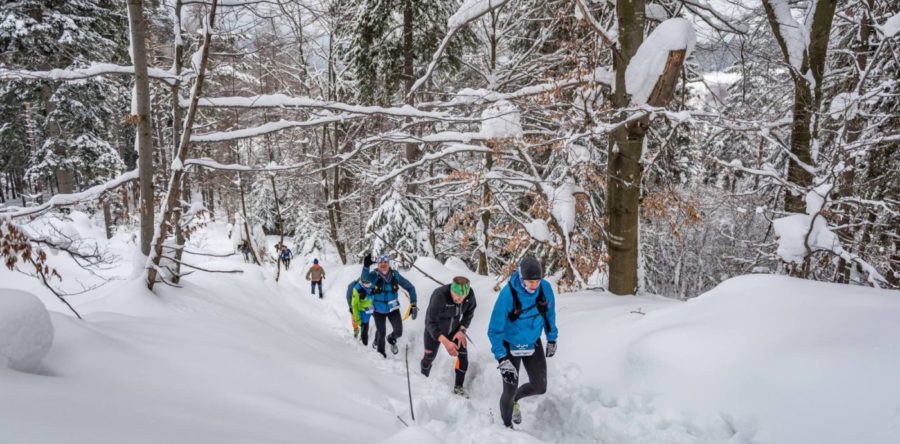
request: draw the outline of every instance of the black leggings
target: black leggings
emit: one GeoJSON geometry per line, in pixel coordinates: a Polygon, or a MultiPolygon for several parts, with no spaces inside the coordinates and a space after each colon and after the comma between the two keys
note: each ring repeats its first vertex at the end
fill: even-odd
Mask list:
{"type": "MultiPolygon", "coordinates": [[[[424,355],[421,363],[421,371],[426,377],[429,376],[433,362],[436,358],[437,352],[442,346],[440,342],[434,338],[426,331],[424,334],[424,355]]],[[[455,365],[455,385],[459,387],[463,385],[468,365],[467,351],[465,347],[459,347],[458,354],[455,365]]],[[[452,338],[455,332],[447,337],[452,338]]]]}
{"type": "Polygon", "coordinates": [[[323,297],[322,289],[322,285],[321,281],[312,281],[311,284],[311,291],[312,295],[315,295],[316,291],[315,291],[317,286],[318,286],[319,292],[319,298],[323,297]]]}
{"type": "MultiPolygon", "coordinates": [[[[512,408],[514,403],[525,397],[536,395],[545,394],[547,387],[547,368],[546,361],[541,340],[539,338],[535,345],[534,353],[530,356],[518,357],[508,355],[511,362],[518,371],[520,367],[520,362],[524,363],[524,367],[530,382],[520,386],[516,384],[503,384],[503,392],[500,399],[500,408],[501,418],[505,426],[511,426],[512,408]]],[[[509,344],[505,343],[507,351],[509,354],[509,344]]]]}
{"type": "Polygon", "coordinates": [[[360,338],[362,342],[364,345],[368,345],[368,341],[369,323],[367,322],[359,326],[360,330],[360,338]]]}
{"type": "Polygon", "coordinates": [[[402,320],[401,315],[399,310],[394,310],[387,314],[378,313],[378,312],[373,313],[376,327],[375,344],[377,351],[386,357],[385,349],[386,319],[390,321],[392,328],[392,333],[387,336],[387,341],[391,343],[395,343],[397,338],[401,337],[403,332],[402,320]]]}

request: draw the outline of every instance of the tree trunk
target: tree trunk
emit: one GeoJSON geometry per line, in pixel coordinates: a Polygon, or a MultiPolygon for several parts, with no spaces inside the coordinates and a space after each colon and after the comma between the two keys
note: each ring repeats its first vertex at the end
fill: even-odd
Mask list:
{"type": "Polygon", "coordinates": [[[105,196],[102,200],[102,206],[104,221],[105,231],[107,239],[111,239],[113,234],[113,225],[111,212],[109,203],[108,196],[105,196]]]}
{"type": "MultiPolygon", "coordinates": [[[[788,180],[802,189],[807,189],[812,186],[813,175],[800,165],[798,161],[810,166],[814,165],[811,149],[811,140],[815,139],[817,131],[817,120],[815,116],[822,102],[822,90],[829,37],[837,0],[820,0],[815,3],[815,10],[811,19],[809,46],[806,47],[799,67],[792,65],[788,42],[781,31],[781,26],[796,26],[796,23],[785,24],[780,22],[770,0],[764,0],[763,4],[767,18],[776,40],[789,67],[794,86],[793,118],[790,147],[793,158],[789,159],[788,180]],[[808,74],[812,76],[815,85],[811,85],[808,74]]],[[[805,213],[805,195],[787,192],[784,203],[784,211],[796,213],[805,213]]]]}
{"type": "Polygon", "coordinates": [[[148,75],[145,22],[143,13],[142,0],[127,0],[131,34],[132,61],[134,66],[135,76],[135,91],[137,110],[137,131],[136,136],[139,156],[138,163],[140,187],[140,213],[141,217],[140,244],[142,253],[149,256],[154,229],[154,215],[153,158],[152,133],[150,113],[150,96],[148,75]]]}
{"type": "MultiPolygon", "coordinates": [[[[606,206],[608,222],[609,290],[614,294],[625,295],[633,294],[637,291],[638,225],[638,212],[640,193],[641,167],[640,163],[644,134],[644,123],[639,121],[623,127],[610,134],[608,148],[608,178],[606,206]]],[[[615,83],[613,103],[617,108],[627,107],[630,101],[625,84],[625,72],[630,61],[643,41],[645,4],[643,0],[616,3],[619,33],[618,50],[614,53],[615,83]]],[[[623,120],[627,116],[623,114],[618,117],[623,120]]]]}
{"type": "MultiPolygon", "coordinates": [[[[180,211],[176,214],[175,229],[175,233],[177,248],[175,251],[175,274],[173,278],[173,283],[179,284],[181,275],[181,266],[186,239],[185,238],[183,224],[181,220],[185,213],[186,207],[180,204],[180,211]]],[[[173,152],[180,142],[180,128],[183,119],[182,114],[182,110],[179,103],[179,91],[180,81],[176,79],[171,87],[172,111],[172,139],[173,152]]],[[[182,0],[175,0],[175,26],[177,27],[179,35],[175,40],[173,70],[175,75],[179,76],[182,70],[183,56],[183,42],[180,36],[181,22],[182,0]]],[[[183,201],[184,190],[186,181],[188,180],[186,175],[179,190],[178,202],[183,201]]]]}
{"type": "MultiPolygon", "coordinates": [[[[639,227],[639,210],[641,194],[642,167],[640,163],[646,130],[649,126],[649,116],[624,125],[610,133],[607,197],[609,268],[609,289],[613,294],[624,295],[634,294],[638,291],[639,227]]],[[[631,59],[643,41],[644,15],[644,1],[630,2],[617,2],[619,25],[619,50],[615,56],[616,87],[613,100],[615,107],[624,108],[629,104],[630,98],[625,87],[625,72],[631,59]]],[[[647,102],[649,106],[659,107],[667,105],[671,101],[686,55],[686,50],[676,50],[669,53],[664,71],[657,80],[647,102]]],[[[622,114],[619,119],[627,117],[622,114]]]]}
{"type": "Polygon", "coordinates": [[[245,196],[245,192],[242,177],[242,173],[238,171],[238,178],[241,201],[241,207],[245,237],[247,244],[249,245],[250,253],[255,264],[260,265],[260,260],[256,252],[256,248],[254,247],[246,211],[245,196]]]}
{"type": "Polygon", "coordinates": [[[154,240],[153,255],[151,259],[152,265],[148,270],[147,282],[148,288],[152,290],[158,274],[158,267],[162,257],[163,246],[168,234],[168,229],[171,223],[177,224],[178,220],[174,219],[173,215],[178,213],[179,204],[176,200],[180,193],[184,171],[184,166],[190,147],[190,139],[195,118],[208,64],[212,33],[214,25],[217,6],[217,0],[212,0],[210,6],[207,22],[208,26],[205,27],[200,57],[200,65],[193,86],[191,94],[191,102],[185,118],[184,129],[177,150],[177,159],[179,167],[173,168],[161,213],[160,222],[156,229],[157,236],[154,240]]]}

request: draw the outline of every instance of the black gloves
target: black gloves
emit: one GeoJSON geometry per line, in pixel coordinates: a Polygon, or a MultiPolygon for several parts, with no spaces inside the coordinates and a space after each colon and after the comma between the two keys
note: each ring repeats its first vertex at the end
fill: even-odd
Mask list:
{"type": "Polygon", "coordinates": [[[518,373],[515,367],[512,363],[507,357],[504,357],[499,360],[499,364],[498,368],[505,384],[518,385],[518,373]]]}
{"type": "Polygon", "coordinates": [[[410,315],[411,313],[411,317],[414,321],[417,317],[418,311],[419,311],[415,303],[413,303],[412,305],[411,303],[410,315]]]}
{"type": "Polygon", "coordinates": [[[365,252],[364,253],[363,264],[366,269],[368,269],[372,264],[373,266],[374,262],[371,257],[371,252],[367,251],[365,252]]]}
{"type": "Polygon", "coordinates": [[[546,353],[546,357],[550,357],[554,356],[557,350],[557,342],[555,341],[549,341],[547,345],[546,353]]]}

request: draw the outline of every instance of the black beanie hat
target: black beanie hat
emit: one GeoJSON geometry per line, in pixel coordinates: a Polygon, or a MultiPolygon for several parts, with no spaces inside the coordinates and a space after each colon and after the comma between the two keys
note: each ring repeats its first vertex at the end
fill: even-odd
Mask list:
{"type": "Polygon", "coordinates": [[[519,273],[523,280],[537,280],[542,279],[542,267],[538,260],[530,256],[522,259],[519,265],[519,273]]]}

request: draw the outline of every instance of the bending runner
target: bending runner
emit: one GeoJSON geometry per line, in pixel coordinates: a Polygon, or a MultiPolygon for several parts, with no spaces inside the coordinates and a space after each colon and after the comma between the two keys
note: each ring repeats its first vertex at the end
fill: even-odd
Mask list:
{"type": "Polygon", "coordinates": [[[476,306],[474,292],[470,286],[470,282],[466,277],[458,276],[453,279],[452,283],[436,288],[431,297],[426,313],[424,339],[424,356],[421,362],[421,373],[428,377],[435,359],[439,345],[443,345],[450,356],[456,357],[454,394],[467,396],[463,387],[466,372],[468,367],[466,331],[471,323],[476,306]]]}

